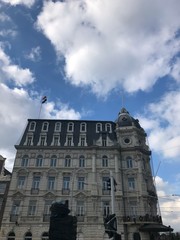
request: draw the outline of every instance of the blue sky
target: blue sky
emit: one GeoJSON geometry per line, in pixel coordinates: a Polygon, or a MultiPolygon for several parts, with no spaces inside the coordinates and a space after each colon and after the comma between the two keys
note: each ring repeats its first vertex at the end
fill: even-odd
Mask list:
{"type": "Polygon", "coordinates": [[[0,137],[0,154],[7,158],[6,167],[11,171],[15,155],[14,146],[18,141],[26,124],[27,118],[38,118],[41,97],[47,95],[48,101],[43,106],[41,113],[41,118],[115,120],[122,106],[126,107],[132,116],[139,119],[141,125],[147,133],[149,145],[152,151],[152,158],[157,186],[164,223],[170,225],[180,231],[179,225],[180,217],[180,197],[172,194],[180,195],[180,56],[180,20],[179,16],[180,0],[147,1],[141,0],[90,0],[45,1],[37,0],[0,0],[0,137]]]}

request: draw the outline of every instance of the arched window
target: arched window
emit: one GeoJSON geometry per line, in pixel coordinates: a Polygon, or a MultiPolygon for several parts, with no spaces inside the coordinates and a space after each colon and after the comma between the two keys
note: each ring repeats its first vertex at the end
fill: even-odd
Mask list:
{"type": "Polygon", "coordinates": [[[68,132],[73,132],[74,128],[74,124],[71,122],[69,123],[68,124],[68,132]]]}
{"type": "Polygon", "coordinates": [[[55,155],[54,154],[51,158],[50,163],[50,167],[56,167],[57,161],[57,156],[55,155]]]}
{"type": "Polygon", "coordinates": [[[30,122],[29,129],[29,131],[35,131],[36,124],[33,120],[33,122],[30,122]]]}
{"type": "Polygon", "coordinates": [[[14,232],[10,232],[8,235],[8,236],[7,240],[15,240],[15,233],[14,232]]]}
{"type": "Polygon", "coordinates": [[[42,126],[42,131],[48,131],[48,127],[49,123],[48,122],[44,122],[42,126]]]}
{"type": "Polygon", "coordinates": [[[79,167],[85,167],[85,158],[82,154],[79,158],[79,167]]]}
{"type": "Polygon", "coordinates": [[[107,132],[112,132],[111,129],[111,124],[110,123],[106,123],[105,127],[107,132]]]}
{"type": "Polygon", "coordinates": [[[86,132],[86,123],[81,123],[80,128],[81,133],[82,132],[86,132]]]}
{"type": "Polygon", "coordinates": [[[108,158],[105,154],[102,158],[102,167],[108,167],[108,158]]]}
{"type": "Polygon", "coordinates": [[[32,233],[31,232],[27,232],[25,235],[24,240],[32,240],[32,233]]]}
{"type": "Polygon", "coordinates": [[[56,122],[55,127],[55,132],[60,132],[61,130],[61,123],[60,122],[56,122]]]}
{"type": "Polygon", "coordinates": [[[71,156],[69,155],[68,154],[65,158],[65,167],[70,167],[71,165],[71,156]]]}
{"type": "Polygon", "coordinates": [[[44,232],[42,235],[42,236],[41,240],[48,240],[49,239],[49,235],[48,232],[44,232]]]}
{"type": "Polygon", "coordinates": [[[141,240],[140,234],[137,232],[136,231],[133,235],[133,240],[141,240]]]}
{"type": "Polygon", "coordinates": [[[96,132],[101,132],[102,130],[102,124],[101,123],[97,123],[96,126],[96,132]]]}
{"type": "Polygon", "coordinates": [[[28,160],[28,155],[24,155],[21,161],[21,167],[27,167],[28,165],[29,158],[28,160]]]}

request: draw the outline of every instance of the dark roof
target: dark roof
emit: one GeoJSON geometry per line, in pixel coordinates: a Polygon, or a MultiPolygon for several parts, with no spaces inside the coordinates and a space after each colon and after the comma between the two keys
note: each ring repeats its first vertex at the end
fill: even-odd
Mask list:
{"type": "Polygon", "coordinates": [[[173,230],[170,226],[166,226],[162,224],[145,224],[139,228],[140,231],[145,232],[172,232],[173,230]]]}

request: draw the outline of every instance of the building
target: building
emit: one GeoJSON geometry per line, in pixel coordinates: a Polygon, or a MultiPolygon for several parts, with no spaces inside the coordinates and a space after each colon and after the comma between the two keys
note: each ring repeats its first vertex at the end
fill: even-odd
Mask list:
{"type": "Polygon", "coordinates": [[[5,169],[4,165],[5,167],[5,162],[6,158],[3,158],[0,154],[0,227],[1,225],[1,224],[3,216],[5,206],[6,202],[7,196],[8,191],[11,177],[11,173],[6,169],[5,169]]]}
{"type": "Polygon", "coordinates": [[[77,239],[82,240],[100,240],[109,239],[104,229],[103,217],[111,213],[111,201],[110,190],[108,190],[108,181],[111,171],[116,182],[115,203],[115,210],[117,218],[118,228],[118,232],[123,240],[146,240],[153,239],[157,231],[161,231],[163,227],[158,205],[158,200],[153,180],[151,168],[151,152],[146,143],[146,133],[137,120],[130,115],[127,110],[123,108],[119,114],[116,121],[53,120],[41,119],[29,119],[25,131],[19,144],[15,146],[17,150],[9,192],[1,230],[1,240],[44,240],[48,239],[48,233],[50,212],[49,209],[53,201],[68,200],[72,215],[76,215],[78,219],[78,230],[77,239]]]}

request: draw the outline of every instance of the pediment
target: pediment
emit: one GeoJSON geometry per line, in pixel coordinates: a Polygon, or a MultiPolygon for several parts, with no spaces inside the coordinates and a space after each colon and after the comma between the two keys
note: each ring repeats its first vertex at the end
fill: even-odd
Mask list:
{"type": "Polygon", "coordinates": [[[23,199],[25,197],[24,194],[18,191],[16,193],[11,196],[14,198],[19,199],[23,199]]]}
{"type": "Polygon", "coordinates": [[[76,193],[74,197],[78,199],[83,199],[87,198],[87,195],[83,192],[78,192],[77,195],[76,193]]]}
{"type": "Polygon", "coordinates": [[[46,195],[45,193],[43,197],[46,199],[55,199],[56,195],[51,192],[47,192],[46,195]]]}

